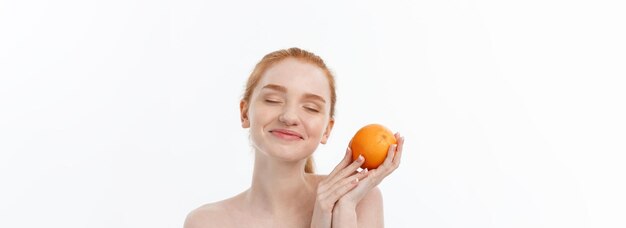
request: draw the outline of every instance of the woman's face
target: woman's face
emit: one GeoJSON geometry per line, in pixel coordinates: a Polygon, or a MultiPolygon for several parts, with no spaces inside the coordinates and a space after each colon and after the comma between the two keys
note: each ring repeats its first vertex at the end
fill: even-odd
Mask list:
{"type": "Polygon", "coordinates": [[[331,93],[328,79],[321,69],[311,64],[291,58],[276,63],[265,71],[256,87],[248,103],[242,101],[242,126],[250,129],[252,143],[256,150],[265,154],[288,161],[296,161],[304,159],[311,155],[320,143],[324,144],[327,140],[333,125],[333,121],[330,117],[330,99],[331,93]]]}

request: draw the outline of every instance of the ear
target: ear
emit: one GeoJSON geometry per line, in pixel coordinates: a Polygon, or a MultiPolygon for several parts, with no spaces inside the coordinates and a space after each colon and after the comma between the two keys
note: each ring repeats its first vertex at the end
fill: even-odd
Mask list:
{"type": "Polygon", "coordinates": [[[248,115],[248,104],[245,100],[241,100],[240,103],[240,116],[241,120],[242,128],[248,128],[250,127],[250,123],[248,115]]]}
{"type": "Polygon", "coordinates": [[[322,144],[326,144],[330,135],[331,132],[334,125],[334,118],[331,117],[329,121],[325,131],[322,137],[321,142],[322,144]]]}

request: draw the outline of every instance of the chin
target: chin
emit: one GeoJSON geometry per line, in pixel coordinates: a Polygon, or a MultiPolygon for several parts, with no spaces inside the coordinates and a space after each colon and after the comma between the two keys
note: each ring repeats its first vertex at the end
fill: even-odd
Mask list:
{"type": "Polygon", "coordinates": [[[305,159],[312,155],[314,150],[298,147],[291,145],[281,145],[275,144],[265,148],[263,153],[271,157],[281,160],[291,162],[297,162],[305,159]]]}

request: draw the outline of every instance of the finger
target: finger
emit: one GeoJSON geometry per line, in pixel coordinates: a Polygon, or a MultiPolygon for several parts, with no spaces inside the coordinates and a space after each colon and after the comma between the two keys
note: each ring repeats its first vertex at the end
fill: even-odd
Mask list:
{"type": "Polygon", "coordinates": [[[362,180],[365,176],[365,173],[356,173],[356,174],[349,176],[340,180],[333,186],[329,189],[329,192],[334,192],[346,185],[352,182],[358,182],[362,180]]]}
{"type": "Polygon", "coordinates": [[[401,160],[403,148],[404,141],[404,137],[398,134],[398,145],[393,161],[393,163],[399,164],[401,160]]]}
{"type": "Polygon", "coordinates": [[[387,155],[383,163],[383,165],[387,165],[391,164],[394,158],[396,150],[398,145],[397,144],[393,144],[389,147],[387,155]]]}
{"type": "Polygon", "coordinates": [[[327,202],[331,203],[335,203],[344,195],[349,191],[355,187],[357,186],[358,182],[357,178],[346,178],[346,180],[336,184],[330,189],[325,192],[320,193],[321,198],[322,198],[327,202]]]}
{"type": "Polygon", "coordinates": [[[370,172],[372,174],[376,173],[376,169],[370,170],[372,171],[364,170],[361,172],[365,177],[359,180],[358,184],[354,188],[344,194],[340,200],[350,200],[358,204],[363,198],[371,190],[380,183],[382,179],[376,176],[370,176],[370,172]]]}
{"type": "Polygon", "coordinates": [[[346,150],[344,157],[337,166],[333,169],[331,173],[327,175],[327,177],[319,184],[318,188],[323,191],[326,191],[328,187],[332,186],[332,180],[335,175],[346,166],[348,165],[351,160],[351,151],[350,147],[347,147],[346,150]]]}
{"type": "Polygon", "coordinates": [[[321,193],[325,195],[326,195],[332,199],[337,200],[340,198],[350,190],[354,188],[361,180],[366,179],[368,172],[364,170],[355,174],[345,178],[339,181],[325,193],[321,193]]]}
{"type": "Polygon", "coordinates": [[[370,177],[370,174],[374,174],[376,171],[376,169],[372,169],[371,171],[367,169],[365,169],[359,173],[358,176],[359,187],[362,185],[366,185],[372,183],[372,181],[376,181],[377,178],[374,176],[370,177]]]}
{"type": "Polygon", "coordinates": [[[350,164],[343,169],[339,171],[339,172],[336,176],[337,179],[342,179],[349,176],[354,174],[363,163],[364,163],[365,159],[362,155],[359,155],[356,160],[355,160],[350,164]]]}
{"type": "Polygon", "coordinates": [[[351,160],[351,150],[349,146],[348,148],[347,146],[345,155],[341,162],[338,164],[328,176],[328,177],[332,177],[341,170],[350,164],[351,160]]]}
{"type": "Polygon", "coordinates": [[[337,172],[329,179],[328,183],[332,185],[334,183],[351,175],[364,163],[365,159],[362,155],[358,155],[360,156],[350,164],[337,172]]]}
{"type": "Polygon", "coordinates": [[[397,146],[397,144],[393,144],[389,147],[387,155],[385,159],[381,165],[375,169],[371,170],[371,171],[375,171],[382,172],[383,177],[386,176],[393,171],[394,167],[393,160],[397,146]]]}
{"type": "Polygon", "coordinates": [[[352,175],[349,177],[355,177],[356,178],[358,182],[360,182],[364,179],[369,175],[369,170],[366,168],[360,171],[361,172],[356,172],[352,175]]]}
{"type": "Polygon", "coordinates": [[[387,176],[393,172],[399,166],[399,162],[398,153],[400,151],[399,147],[403,142],[403,138],[397,142],[401,144],[400,145],[396,144],[392,144],[389,148],[387,155],[384,161],[378,168],[370,170],[368,176],[372,178],[365,178],[369,182],[371,181],[375,186],[379,183],[387,176]]]}

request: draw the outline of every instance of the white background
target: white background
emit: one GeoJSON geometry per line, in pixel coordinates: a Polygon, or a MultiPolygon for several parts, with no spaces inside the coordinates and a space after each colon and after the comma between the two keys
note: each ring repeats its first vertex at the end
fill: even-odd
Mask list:
{"type": "Polygon", "coordinates": [[[385,220],[387,227],[626,227],[625,143],[626,9],[620,1],[487,1],[340,1],[295,3],[291,1],[150,1],[146,0],[86,1],[0,1],[0,227],[181,227],[187,213],[200,205],[233,196],[249,187],[253,157],[247,142],[247,131],[239,127],[238,104],[246,79],[256,62],[267,52],[294,46],[309,50],[324,58],[338,79],[337,121],[329,145],[321,146],[315,154],[318,173],[327,173],[338,163],[352,134],[367,123],[379,122],[407,136],[402,166],[380,185],[385,201],[385,220]]]}

